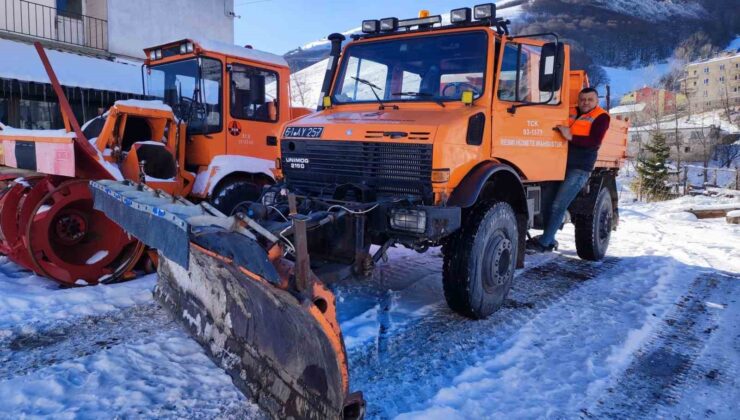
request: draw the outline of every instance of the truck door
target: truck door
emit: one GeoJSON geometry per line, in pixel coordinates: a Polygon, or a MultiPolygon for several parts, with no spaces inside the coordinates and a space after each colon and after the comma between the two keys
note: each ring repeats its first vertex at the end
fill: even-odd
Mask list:
{"type": "Polygon", "coordinates": [[[228,93],[229,115],[226,129],[227,141],[227,153],[233,155],[241,155],[273,160],[277,152],[277,135],[279,128],[280,115],[279,92],[280,81],[278,71],[237,62],[230,62],[228,67],[229,71],[229,86],[228,93]]]}
{"type": "Polygon", "coordinates": [[[492,157],[501,159],[511,162],[520,169],[528,181],[563,180],[567,158],[567,141],[553,128],[559,124],[568,124],[567,80],[563,81],[556,92],[542,91],[540,81],[557,71],[567,72],[568,65],[566,52],[561,50],[560,67],[552,55],[548,55],[541,61],[544,42],[531,39],[508,39],[504,36],[499,54],[498,69],[493,102],[493,116],[492,157]],[[565,92],[566,98],[562,98],[561,92],[565,92]]]}

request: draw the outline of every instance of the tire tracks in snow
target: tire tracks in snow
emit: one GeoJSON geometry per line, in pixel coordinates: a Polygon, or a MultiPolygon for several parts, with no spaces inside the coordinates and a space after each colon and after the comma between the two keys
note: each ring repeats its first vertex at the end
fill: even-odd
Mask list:
{"type": "Polygon", "coordinates": [[[117,311],[99,315],[93,315],[65,320],[33,330],[27,325],[12,332],[9,336],[0,340],[0,381],[27,374],[40,369],[66,361],[84,357],[118,345],[144,339],[155,334],[178,328],[165,311],[160,308],[155,302],[143,305],[137,305],[117,311]]]}
{"type": "MultiPolygon", "coordinates": [[[[717,272],[704,272],[695,278],[689,289],[676,303],[674,309],[663,318],[659,326],[635,354],[635,358],[619,377],[606,389],[607,393],[593,407],[581,409],[583,417],[610,418],[670,418],[674,416],[668,410],[680,401],[685,390],[699,382],[707,380],[717,382],[727,381],[737,369],[737,362],[728,359],[719,370],[715,366],[719,363],[715,361],[710,365],[698,362],[709,338],[717,328],[718,314],[706,306],[710,299],[735,296],[739,277],[717,272]]],[[[692,413],[696,415],[707,416],[712,413],[692,413]]]]}
{"type": "Polygon", "coordinates": [[[394,331],[392,335],[381,337],[383,344],[364,346],[350,351],[351,389],[362,390],[368,403],[368,418],[389,418],[418,407],[420,403],[428,400],[440,389],[447,386],[463,370],[481,360],[481,353],[488,354],[493,351],[489,346],[497,346],[550,306],[557,303],[568,293],[583,283],[619,268],[620,259],[611,257],[597,263],[571,258],[559,257],[528,269],[518,275],[504,307],[485,320],[474,321],[460,316],[448,309],[444,301],[438,304],[433,313],[417,322],[394,331]]]}

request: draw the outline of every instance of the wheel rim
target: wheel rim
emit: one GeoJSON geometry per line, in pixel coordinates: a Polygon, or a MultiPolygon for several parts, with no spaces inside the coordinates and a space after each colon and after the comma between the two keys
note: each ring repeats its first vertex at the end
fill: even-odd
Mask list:
{"type": "Polygon", "coordinates": [[[94,209],[91,195],[86,180],[75,180],[62,183],[49,191],[34,207],[26,224],[24,240],[26,244],[31,263],[38,273],[69,285],[78,284],[78,278],[88,284],[96,284],[102,279],[120,276],[134,264],[143,251],[143,245],[127,235],[124,231],[101,212],[94,209]]]}
{"type": "Polygon", "coordinates": [[[509,278],[511,273],[512,251],[512,242],[505,236],[503,232],[497,231],[489,241],[484,254],[483,265],[483,285],[485,290],[489,293],[500,287],[505,285],[509,278]]]}

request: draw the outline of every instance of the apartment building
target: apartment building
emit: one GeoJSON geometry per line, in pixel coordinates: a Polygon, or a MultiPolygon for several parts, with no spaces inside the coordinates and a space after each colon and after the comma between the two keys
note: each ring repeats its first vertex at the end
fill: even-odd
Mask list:
{"type": "Polygon", "coordinates": [[[19,0],[0,0],[0,54],[3,58],[0,68],[0,123],[22,128],[59,128],[63,125],[57,101],[32,43],[38,41],[43,44],[78,119],[84,121],[112,105],[115,100],[142,97],[141,68],[144,58],[143,48],[189,37],[203,38],[234,44],[234,0],[19,0]]]}
{"type": "Polygon", "coordinates": [[[681,91],[686,94],[691,112],[700,112],[708,110],[740,106],[740,52],[735,51],[725,53],[718,57],[698,62],[690,63],[685,67],[684,76],[681,82],[681,91]]]}

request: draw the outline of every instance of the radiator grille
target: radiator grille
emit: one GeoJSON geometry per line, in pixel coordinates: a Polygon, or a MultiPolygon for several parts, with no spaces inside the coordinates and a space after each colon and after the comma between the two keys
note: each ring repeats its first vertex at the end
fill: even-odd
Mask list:
{"type": "Polygon", "coordinates": [[[305,195],[326,196],[331,197],[337,187],[349,184],[360,185],[372,191],[378,198],[385,197],[411,196],[427,201],[432,197],[431,179],[432,159],[432,145],[379,142],[336,141],[324,140],[282,140],[281,145],[282,167],[289,187],[305,195]]]}

